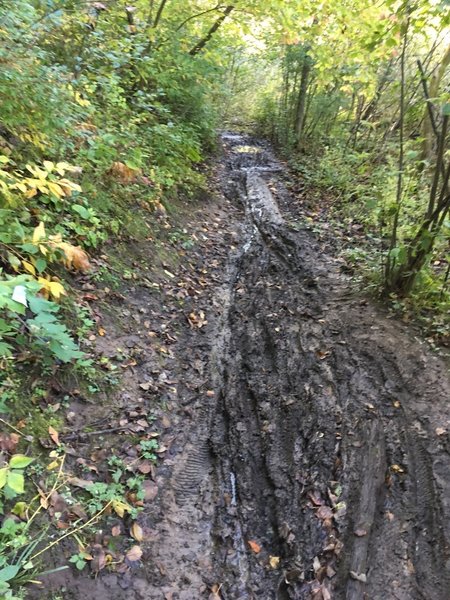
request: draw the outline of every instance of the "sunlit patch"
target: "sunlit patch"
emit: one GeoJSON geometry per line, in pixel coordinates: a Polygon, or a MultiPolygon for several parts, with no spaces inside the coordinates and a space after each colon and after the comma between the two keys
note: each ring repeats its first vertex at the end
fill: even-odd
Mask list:
{"type": "Polygon", "coordinates": [[[262,152],[262,149],[258,147],[254,146],[249,146],[244,145],[240,146],[236,146],[234,149],[235,152],[242,153],[253,154],[257,154],[262,152]]]}

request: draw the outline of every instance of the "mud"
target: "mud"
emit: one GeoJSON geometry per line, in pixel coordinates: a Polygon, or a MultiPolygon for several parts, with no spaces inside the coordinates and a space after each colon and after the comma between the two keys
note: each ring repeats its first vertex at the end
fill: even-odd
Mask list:
{"type": "Polygon", "coordinates": [[[292,202],[280,179],[281,167],[265,145],[236,134],[223,134],[224,155],[218,170],[222,226],[216,231],[204,253],[205,265],[215,257],[216,265],[202,301],[207,308],[208,325],[200,331],[184,326],[174,347],[169,377],[178,382],[176,398],[171,399],[170,451],[157,475],[158,497],[148,504],[140,521],[146,533],[143,567],[131,580],[113,574],[79,582],[63,597],[144,600],[257,600],[417,600],[447,600],[450,596],[450,383],[447,364],[435,355],[403,325],[396,322],[352,288],[350,279],[300,220],[293,226],[292,202]]]}

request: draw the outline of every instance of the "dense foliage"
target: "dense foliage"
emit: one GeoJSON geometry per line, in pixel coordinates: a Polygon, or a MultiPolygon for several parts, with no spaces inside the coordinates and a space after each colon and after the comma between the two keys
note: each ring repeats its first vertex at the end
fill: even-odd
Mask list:
{"type": "MultiPolygon", "coordinates": [[[[304,181],[333,193],[333,213],[350,225],[363,225],[370,241],[350,253],[361,263],[374,284],[392,298],[396,298],[432,317],[437,333],[446,334],[449,310],[449,257],[448,252],[450,195],[448,185],[448,120],[449,116],[448,87],[450,5],[443,1],[393,1],[367,3],[356,0],[344,0],[333,4],[323,3],[319,9],[305,3],[298,3],[297,26],[282,38],[269,38],[266,51],[259,59],[259,73],[272,74],[258,100],[249,107],[262,132],[272,138],[286,153],[304,181]]],[[[254,63],[254,56],[246,60],[254,63]]]]}

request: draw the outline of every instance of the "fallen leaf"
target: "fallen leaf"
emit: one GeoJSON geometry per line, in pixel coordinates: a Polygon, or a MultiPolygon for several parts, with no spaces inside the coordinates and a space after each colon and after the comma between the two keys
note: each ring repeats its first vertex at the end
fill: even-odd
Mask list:
{"type": "Polygon", "coordinates": [[[322,596],[323,600],[331,600],[332,597],[330,592],[323,584],[321,588],[322,596]]]}
{"type": "Polygon", "coordinates": [[[354,571],[350,571],[350,576],[354,579],[363,583],[367,583],[367,579],[366,574],[362,573],[362,574],[357,573],[354,571]]]}
{"type": "Polygon", "coordinates": [[[50,437],[55,444],[59,446],[60,445],[59,436],[58,432],[51,426],[49,426],[48,430],[50,437]]]}
{"type": "Polygon", "coordinates": [[[361,528],[362,529],[357,529],[354,531],[354,535],[358,537],[363,537],[367,535],[367,531],[366,530],[361,528]]]}
{"type": "Polygon", "coordinates": [[[59,460],[54,460],[56,461],[52,461],[47,467],[47,470],[53,470],[59,467],[60,463],[59,460]]]}
{"type": "Polygon", "coordinates": [[[211,593],[208,598],[208,600],[221,600],[220,591],[220,590],[222,586],[217,584],[214,584],[211,588],[211,593]]]}
{"type": "Polygon", "coordinates": [[[313,561],[313,568],[316,575],[321,568],[321,564],[319,558],[316,556],[313,561]]]}
{"type": "Polygon", "coordinates": [[[155,499],[158,494],[158,487],[153,481],[147,480],[143,482],[144,496],[145,501],[151,501],[155,499]]]}
{"type": "Polygon", "coordinates": [[[97,573],[104,569],[107,563],[106,559],[106,555],[103,547],[99,544],[94,544],[92,547],[91,554],[93,555],[93,559],[90,563],[91,570],[95,573],[97,573]]]}
{"type": "Polygon", "coordinates": [[[70,485],[84,489],[86,489],[86,488],[94,483],[92,480],[85,480],[75,477],[69,477],[66,482],[70,485]]]}
{"type": "Polygon", "coordinates": [[[131,562],[138,561],[141,559],[143,553],[141,548],[139,546],[135,545],[130,548],[126,554],[126,559],[131,562]]]}
{"type": "Polygon", "coordinates": [[[391,465],[390,470],[395,473],[403,473],[405,472],[403,468],[399,465],[397,464],[393,464],[395,465],[391,465]]]}
{"type": "Polygon", "coordinates": [[[333,512],[331,508],[327,506],[324,505],[319,507],[316,513],[316,514],[320,519],[324,520],[333,518],[333,512]]]}
{"type": "Polygon", "coordinates": [[[248,544],[253,552],[256,554],[260,553],[261,549],[261,547],[257,542],[253,541],[249,540],[251,541],[248,541],[248,544]]]}
{"type": "Polygon", "coordinates": [[[119,500],[113,500],[112,503],[112,507],[113,509],[119,517],[123,518],[126,512],[130,512],[131,508],[128,504],[119,500]]]}
{"type": "Polygon", "coordinates": [[[436,434],[439,436],[445,435],[447,432],[447,430],[445,428],[441,427],[437,427],[435,430],[436,434]]]}
{"type": "Polygon", "coordinates": [[[13,453],[20,439],[20,435],[13,433],[9,434],[3,433],[0,436],[0,449],[9,453],[13,453]]]}
{"type": "Polygon", "coordinates": [[[138,470],[143,474],[147,474],[151,472],[152,470],[152,464],[150,460],[143,460],[138,466],[138,470]]]}
{"type": "Polygon", "coordinates": [[[120,535],[121,533],[121,529],[120,525],[116,525],[112,527],[111,531],[111,535],[114,537],[116,537],[120,535]]]}
{"type": "Polygon", "coordinates": [[[269,562],[270,566],[272,569],[276,569],[279,567],[280,561],[280,557],[276,556],[270,556],[269,558],[269,562]]]}
{"type": "Polygon", "coordinates": [[[139,542],[143,541],[144,537],[142,528],[140,526],[137,522],[134,522],[131,527],[130,530],[131,536],[138,542],[139,542]]]}
{"type": "Polygon", "coordinates": [[[102,337],[105,336],[106,332],[105,329],[100,327],[98,330],[98,335],[102,337]]]}

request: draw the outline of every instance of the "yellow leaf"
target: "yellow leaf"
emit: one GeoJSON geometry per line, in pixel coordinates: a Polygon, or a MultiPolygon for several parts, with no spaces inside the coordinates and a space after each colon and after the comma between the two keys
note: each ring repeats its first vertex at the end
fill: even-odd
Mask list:
{"type": "Polygon", "coordinates": [[[38,226],[34,229],[32,241],[34,245],[42,239],[46,237],[45,226],[43,222],[40,222],[38,226]]]}
{"type": "Polygon", "coordinates": [[[66,295],[66,292],[63,286],[58,282],[50,282],[48,288],[49,286],[49,291],[51,295],[52,296],[56,299],[60,299],[61,295],[66,295]]]}
{"type": "Polygon", "coordinates": [[[26,195],[27,198],[31,198],[35,196],[37,194],[37,190],[36,188],[32,188],[28,190],[25,195],[26,195]]]}
{"type": "Polygon", "coordinates": [[[47,466],[47,470],[53,470],[59,467],[59,460],[56,460],[52,462],[47,466]]]}
{"type": "Polygon", "coordinates": [[[40,244],[39,247],[40,252],[45,256],[48,254],[48,250],[47,249],[44,245],[40,244]]]}
{"type": "Polygon", "coordinates": [[[55,196],[59,198],[66,196],[66,192],[61,186],[54,182],[48,181],[47,186],[51,193],[55,196]]]}
{"type": "Polygon", "coordinates": [[[48,172],[52,172],[55,166],[53,162],[49,161],[43,161],[43,164],[45,168],[46,168],[48,172]]]}
{"type": "Polygon", "coordinates": [[[28,261],[22,260],[22,264],[24,268],[26,271],[34,276],[36,276],[36,271],[34,266],[29,262],[28,261]]]}
{"type": "Polygon", "coordinates": [[[42,286],[42,290],[44,290],[46,297],[51,296],[56,299],[60,299],[61,295],[66,295],[66,292],[64,288],[61,283],[52,281],[42,277],[38,277],[38,281],[42,286]]]}
{"type": "Polygon", "coordinates": [[[27,188],[25,184],[19,182],[17,183],[16,183],[14,187],[18,189],[23,193],[26,194],[27,192],[27,188]]]}
{"type": "Polygon", "coordinates": [[[125,514],[125,512],[129,512],[131,511],[131,507],[127,504],[126,503],[119,500],[113,500],[112,502],[112,506],[117,515],[122,518],[125,514]]]}
{"type": "Polygon", "coordinates": [[[280,561],[280,557],[276,556],[270,556],[269,563],[272,569],[276,569],[279,567],[280,561]]]}

